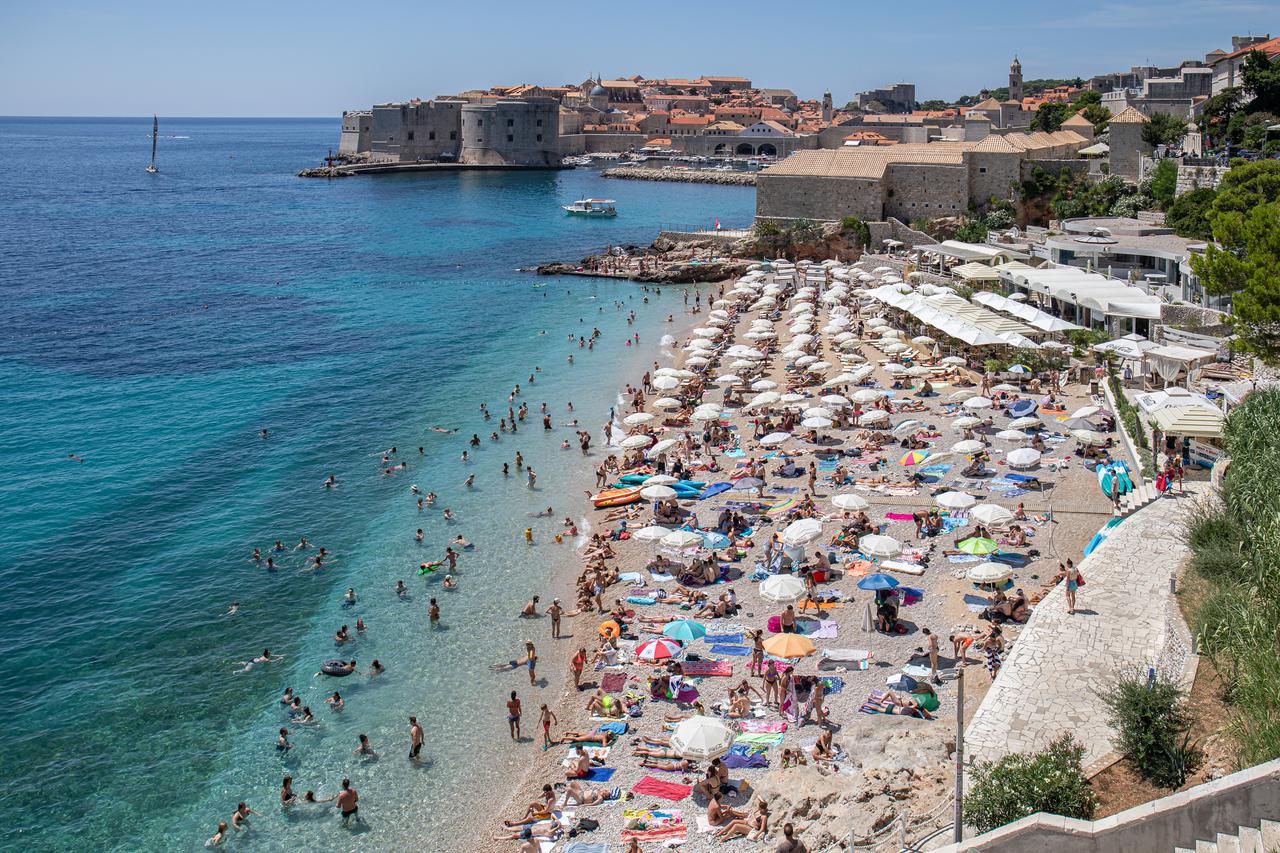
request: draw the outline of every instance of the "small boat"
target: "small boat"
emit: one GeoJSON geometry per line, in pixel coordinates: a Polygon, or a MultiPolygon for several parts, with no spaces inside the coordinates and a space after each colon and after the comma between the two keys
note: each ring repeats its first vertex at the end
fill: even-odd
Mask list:
{"type": "Polygon", "coordinates": [[[157,173],[158,169],[156,165],[156,151],[158,135],[158,117],[153,115],[152,151],[151,156],[151,163],[146,167],[146,171],[153,174],[157,173]]]}
{"type": "Polygon", "coordinates": [[[583,199],[561,207],[570,215],[597,217],[613,217],[617,214],[614,200],[608,199],[583,199]]]}
{"type": "Polygon", "coordinates": [[[633,486],[631,487],[607,489],[591,497],[592,504],[598,508],[619,506],[631,503],[641,499],[642,486],[633,486]]]}

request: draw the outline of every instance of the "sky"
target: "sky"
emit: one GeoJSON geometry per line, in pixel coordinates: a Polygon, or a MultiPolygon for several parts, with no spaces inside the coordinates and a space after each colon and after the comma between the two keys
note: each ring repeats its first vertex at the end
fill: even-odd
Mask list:
{"type": "Polygon", "coordinates": [[[1190,0],[1047,3],[1042,0],[922,0],[891,2],[844,0],[685,2],[457,2],[381,0],[377,3],[276,0],[201,2],[134,0],[0,0],[0,115],[336,116],[344,109],[499,85],[579,83],[589,76],[691,77],[714,74],[750,77],[757,86],[789,88],[807,99],[830,89],[838,106],[859,91],[901,81],[916,83],[919,99],[950,99],[1007,83],[1008,64],[1017,53],[1026,78],[1073,78],[1145,64],[1172,64],[1229,45],[1232,34],[1280,33],[1280,5],[1273,0],[1190,0]]]}

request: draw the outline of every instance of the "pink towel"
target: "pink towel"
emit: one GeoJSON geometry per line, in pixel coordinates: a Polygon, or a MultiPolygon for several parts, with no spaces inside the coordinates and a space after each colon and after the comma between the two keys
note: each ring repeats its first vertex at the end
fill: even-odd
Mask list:
{"type": "Polygon", "coordinates": [[[651,776],[646,776],[633,786],[632,792],[641,795],[659,797],[674,801],[678,801],[690,795],[693,787],[677,783],[664,781],[651,776]]]}
{"type": "Polygon", "coordinates": [[[912,514],[896,513],[891,512],[886,514],[886,518],[893,520],[905,520],[909,521],[914,520],[914,516],[912,514]]]}
{"type": "Polygon", "coordinates": [[[728,677],[733,675],[733,664],[729,661],[714,661],[703,660],[699,661],[684,661],[681,665],[684,674],[691,677],[714,676],[724,676],[728,677]]]}
{"type": "Polygon", "coordinates": [[[738,722],[739,730],[746,733],[779,733],[786,732],[788,727],[787,723],[782,721],[742,720],[738,722]]]}
{"type": "Polygon", "coordinates": [[[626,673],[607,673],[601,679],[600,685],[603,690],[609,693],[615,693],[620,692],[625,689],[627,677],[626,673]]]}

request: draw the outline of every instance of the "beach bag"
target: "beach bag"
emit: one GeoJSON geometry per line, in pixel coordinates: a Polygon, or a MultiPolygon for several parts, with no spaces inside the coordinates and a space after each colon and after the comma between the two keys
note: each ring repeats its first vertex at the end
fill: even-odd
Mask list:
{"type": "Polygon", "coordinates": [[[593,831],[599,828],[599,823],[597,820],[590,818],[581,818],[578,822],[578,828],[582,830],[593,831]]]}
{"type": "Polygon", "coordinates": [[[1077,587],[1083,587],[1085,584],[1085,579],[1083,575],[1077,572],[1077,587]]]}

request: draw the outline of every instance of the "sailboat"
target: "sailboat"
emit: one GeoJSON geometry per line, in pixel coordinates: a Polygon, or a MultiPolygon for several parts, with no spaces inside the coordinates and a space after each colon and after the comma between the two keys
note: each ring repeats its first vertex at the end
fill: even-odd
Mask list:
{"type": "Polygon", "coordinates": [[[153,114],[153,124],[152,143],[151,162],[145,170],[149,173],[157,173],[158,169],[156,165],[156,150],[158,135],[158,117],[153,114]]]}

